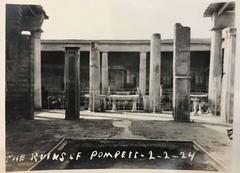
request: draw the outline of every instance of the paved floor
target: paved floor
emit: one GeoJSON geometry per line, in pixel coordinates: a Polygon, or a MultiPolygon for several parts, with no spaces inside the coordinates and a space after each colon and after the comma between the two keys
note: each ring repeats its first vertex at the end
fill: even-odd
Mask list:
{"type": "MultiPolygon", "coordinates": [[[[153,139],[176,140],[194,140],[199,144],[225,167],[230,170],[231,156],[231,149],[232,141],[229,140],[226,135],[226,128],[230,128],[231,125],[221,123],[221,119],[219,117],[206,114],[199,116],[191,116],[192,123],[182,123],[174,122],[170,113],[166,112],[163,114],[141,113],[125,112],[116,112],[94,113],[86,111],[81,112],[80,120],[76,121],[68,121],[64,120],[64,111],[60,110],[53,110],[49,111],[35,112],[35,120],[29,121],[21,121],[10,124],[7,127],[6,140],[6,156],[14,155],[14,156],[22,154],[30,155],[35,152],[42,153],[47,152],[49,148],[52,148],[62,137],[78,139],[89,138],[111,138],[134,139],[153,139]]],[[[7,171],[26,170],[34,164],[33,162],[28,162],[7,162],[7,171]]]]}

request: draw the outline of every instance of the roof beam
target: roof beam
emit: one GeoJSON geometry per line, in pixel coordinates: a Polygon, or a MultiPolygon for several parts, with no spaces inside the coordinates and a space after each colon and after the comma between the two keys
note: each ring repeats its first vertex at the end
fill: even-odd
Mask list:
{"type": "Polygon", "coordinates": [[[224,4],[218,12],[218,15],[221,15],[224,11],[230,4],[232,2],[228,2],[224,4]]]}

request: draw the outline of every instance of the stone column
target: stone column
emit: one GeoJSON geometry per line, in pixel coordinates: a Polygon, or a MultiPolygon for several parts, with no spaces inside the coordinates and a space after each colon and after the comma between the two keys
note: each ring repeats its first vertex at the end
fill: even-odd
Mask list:
{"type": "MultiPolygon", "coordinates": [[[[239,172],[240,166],[239,162],[240,158],[240,113],[240,88],[240,82],[238,74],[240,74],[240,50],[238,47],[236,50],[235,69],[235,73],[236,75],[234,76],[235,80],[234,85],[234,103],[233,108],[234,106],[234,111],[233,116],[234,114],[233,121],[233,130],[232,153],[232,173],[236,173],[239,172]]],[[[236,40],[236,46],[239,47],[240,45],[240,22],[240,12],[239,14],[240,8],[240,2],[238,1],[236,1],[235,10],[236,11],[235,26],[237,27],[236,34],[237,35],[236,40]]]]}
{"type": "Polygon", "coordinates": [[[101,78],[100,73],[101,75],[100,66],[100,53],[97,47],[97,43],[91,43],[90,60],[90,71],[89,94],[89,110],[94,111],[100,111],[100,82],[101,78]]]}
{"type": "Polygon", "coordinates": [[[126,84],[130,84],[131,82],[131,74],[129,70],[126,70],[126,84]]]}
{"type": "Polygon", "coordinates": [[[139,87],[141,95],[145,95],[146,93],[146,58],[147,60],[146,52],[140,52],[140,60],[139,75],[139,87]]]}
{"type": "Polygon", "coordinates": [[[106,52],[102,52],[102,70],[101,68],[102,72],[102,93],[103,95],[107,95],[109,83],[108,82],[108,53],[106,52]]]}
{"type": "Polygon", "coordinates": [[[181,24],[177,23],[176,25],[175,23],[174,33],[173,58],[173,116],[175,121],[184,122],[189,122],[190,120],[190,86],[191,82],[190,71],[190,28],[188,27],[183,27],[181,24]]]}
{"type": "Polygon", "coordinates": [[[149,83],[150,81],[149,88],[149,111],[158,112],[161,110],[160,103],[161,105],[160,94],[160,88],[161,70],[161,35],[157,33],[153,34],[151,39],[150,54],[150,72],[149,83]]]}
{"type": "Polygon", "coordinates": [[[42,102],[41,85],[41,33],[42,31],[40,30],[38,31],[33,31],[32,34],[32,40],[33,46],[34,52],[33,50],[34,62],[34,103],[35,109],[41,109],[42,107],[42,102]]]}
{"type": "Polygon", "coordinates": [[[65,80],[66,78],[65,89],[66,94],[65,97],[65,105],[66,109],[65,114],[65,119],[70,120],[75,120],[79,119],[80,111],[80,94],[79,90],[80,86],[80,51],[79,47],[66,47],[65,50],[65,80]]]}
{"type": "Polygon", "coordinates": [[[221,105],[221,116],[223,120],[223,122],[228,123],[232,123],[233,121],[233,107],[234,83],[234,79],[235,61],[236,41],[236,29],[234,28],[229,28],[224,30],[225,34],[225,42],[224,57],[222,85],[221,105]]]}
{"type": "Polygon", "coordinates": [[[221,91],[221,85],[222,65],[222,30],[220,29],[215,29],[212,31],[211,46],[210,62],[209,73],[209,84],[208,91],[209,109],[210,111],[215,114],[219,113],[220,109],[221,91]]]}

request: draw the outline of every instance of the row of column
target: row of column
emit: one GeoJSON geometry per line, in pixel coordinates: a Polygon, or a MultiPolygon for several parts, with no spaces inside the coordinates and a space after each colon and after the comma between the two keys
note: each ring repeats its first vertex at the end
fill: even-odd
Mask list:
{"type": "MultiPolygon", "coordinates": [[[[100,97],[101,97],[100,92],[100,82],[102,85],[102,90],[101,92],[103,96],[107,94],[109,85],[108,80],[108,52],[102,52],[102,64],[100,69],[100,53],[97,47],[97,43],[93,43],[91,48],[90,55],[90,70],[89,93],[89,110],[94,111],[100,111],[101,106],[100,97]],[[100,78],[100,73],[102,75],[100,78]]],[[[149,110],[153,112],[154,108],[156,112],[160,110],[160,83],[161,63],[160,40],[161,42],[160,34],[154,34],[152,38],[151,44],[151,48],[150,67],[150,85],[149,93],[150,91],[149,98],[149,110]]],[[[147,52],[140,52],[139,78],[139,89],[142,95],[146,95],[146,70],[147,52]]]]}
{"type": "MultiPolygon", "coordinates": [[[[173,66],[173,116],[176,121],[190,121],[190,78],[190,28],[181,26],[180,24],[175,24],[175,35],[173,49],[174,47],[173,66]]],[[[102,94],[106,95],[108,87],[108,56],[107,52],[102,52],[102,68],[100,68],[100,54],[98,49],[96,43],[93,43],[91,48],[90,59],[90,82],[89,109],[96,111],[100,111],[100,82],[102,79],[102,94]],[[101,72],[103,76],[100,76],[101,72]]],[[[223,78],[222,99],[219,99],[221,104],[221,110],[222,114],[226,115],[225,119],[231,119],[232,109],[231,103],[233,99],[233,79],[235,43],[235,30],[231,29],[226,32],[226,39],[225,61],[224,72],[225,76],[223,78]]],[[[160,49],[161,41],[160,34],[153,34],[151,41],[150,71],[149,98],[145,101],[149,102],[149,107],[148,111],[161,111],[160,93],[161,85],[160,86],[161,66],[161,47],[160,49]]],[[[146,89],[146,52],[141,52],[140,55],[139,82],[139,88],[142,94],[145,95],[146,89]]],[[[215,56],[215,60],[218,56],[218,60],[213,61],[211,58],[210,68],[210,78],[216,81],[221,71],[219,56],[214,55],[216,54],[211,53],[211,57],[215,56]],[[215,65],[219,62],[218,66],[215,65]]],[[[215,42],[222,36],[216,30],[215,33],[215,42]]],[[[219,45],[216,43],[211,46],[219,48],[219,45]]],[[[209,85],[213,85],[218,86],[216,82],[209,85]]]]}
{"type": "MultiPolygon", "coordinates": [[[[173,98],[174,119],[177,121],[189,121],[190,117],[189,103],[190,85],[190,28],[181,26],[180,24],[176,24],[175,27],[174,52],[173,65],[173,75],[174,79],[173,84],[173,98]]],[[[100,52],[97,46],[97,43],[91,43],[90,60],[90,70],[89,93],[89,110],[94,111],[101,111],[101,94],[106,97],[108,90],[108,52],[102,52],[102,64],[100,61],[100,52]],[[103,90],[100,92],[100,87],[103,90]]],[[[66,119],[79,119],[79,109],[80,101],[79,103],[80,69],[80,49],[77,47],[66,47],[65,52],[65,77],[66,99],[66,119]]],[[[147,111],[153,112],[157,112],[161,111],[161,86],[160,82],[161,76],[161,35],[157,33],[152,35],[151,42],[150,65],[149,88],[149,98],[144,100],[148,106],[147,111]]],[[[146,70],[147,52],[140,52],[139,81],[139,90],[144,97],[146,93],[146,70]]],[[[41,78],[39,70],[40,70],[40,54],[37,54],[38,50],[36,48],[35,63],[35,76],[35,84],[39,87],[41,86],[41,81],[36,79],[41,78]]],[[[36,95],[35,99],[41,98],[39,95],[41,90],[35,86],[36,95]]],[[[36,106],[41,106],[41,100],[35,100],[36,106]]],[[[35,43],[40,45],[40,41],[35,43]]]]}
{"type": "Polygon", "coordinates": [[[234,69],[236,45],[236,29],[232,28],[228,28],[224,29],[215,27],[212,31],[211,46],[210,62],[209,73],[209,86],[208,95],[209,107],[209,111],[216,115],[221,115],[223,122],[228,123],[232,123],[233,119],[233,97],[234,93],[233,88],[234,82],[233,77],[234,79],[234,69]],[[223,47],[223,39],[225,44],[223,47]]]}
{"type": "MultiPolygon", "coordinates": [[[[173,70],[173,105],[174,113],[173,113],[175,121],[190,121],[190,84],[191,80],[190,73],[190,28],[181,26],[181,24],[175,24],[175,31],[174,47],[173,70]]],[[[161,111],[161,85],[160,81],[161,77],[161,35],[157,33],[152,35],[151,42],[150,65],[149,88],[149,94],[148,98],[143,101],[148,103],[143,104],[148,106],[145,110],[152,112],[157,112],[161,111]]],[[[107,52],[102,52],[102,75],[100,78],[100,56],[99,51],[96,44],[93,44],[91,49],[90,58],[90,98],[89,109],[93,111],[99,111],[100,107],[100,80],[102,80],[102,94],[106,95],[108,88],[108,56],[107,52]]],[[[144,97],[146,93],[146,64],[147,56],[146,52],[140,52],[139,77],[139,90],[144,97]]]]}
{"type": "MultiPolygon", "coordinates": [[[[102,61],[100,66],[100,52],[98,48],[97,47],[97,43],[92,43],[90,54],[90,69],[89,90],[89,110],[94,111],[100,111],[101,109],[101,98],[107,95],[109,85],[108,76],[108,52],[102,52],[102,61]],[[100,90],[100,83],[101,85],[101,93],[100,90]]],[[[142,95],[146,95],[146,70],[147,52],[140,52],[140,57],[139,78],[139,88],[142,95]]],[[[157,76],[160,71],[160,66],[157,74],[154,75],[157,76]]],[[[160,87],[160,74],[159,77],[159,85],[160,87]]],[[[158,53],[157,57],[160,54],[158,53]]]]}

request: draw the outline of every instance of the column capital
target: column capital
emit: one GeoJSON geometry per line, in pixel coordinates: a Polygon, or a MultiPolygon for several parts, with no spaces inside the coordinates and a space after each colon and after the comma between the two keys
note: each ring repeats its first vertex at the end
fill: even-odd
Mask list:
{"type": "Polygon", "coordinates": [[[37,30],[31,30],[31,35],[35,38],[41,38],[41,33],[44,31],[40,29],[35,29],[37,30]]]}
{"type": "Polygon", "coordinates": [[[74,46],[70,47],[72,46],[68,46],[66,47],[65,48],[65,54],[73,54],[71,55],[77,54],[75,55],[80,56],[80,47],[72,47],[74,46]]]}
{"type": "Polygon", "coordinates": [[[91,45],[91,49],[98,49],[98,43],[96,42],[91,42],[90,45],[91,45]]]}
{"type": "Polygon", "coordinates": [[[161,34],[159,33],[153,33],[152,35],[152,39],[153,38],[161,39],[161,34]]]}

